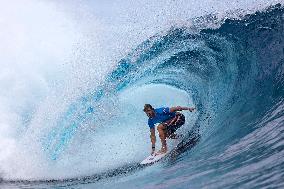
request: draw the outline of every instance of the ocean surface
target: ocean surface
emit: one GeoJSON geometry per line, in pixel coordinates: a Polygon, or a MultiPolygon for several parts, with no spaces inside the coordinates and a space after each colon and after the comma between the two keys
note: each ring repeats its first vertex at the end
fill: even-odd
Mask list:
{"type": "MultiPolygon", "coordinates": [[[[0,45],[3,53],[0,57],[2,66],[0,76],[0,188],[75,188],[141,188],[145,189],[172,188],[184,189],[193,188],[284,188],[284,9],[281,3],[249,8],[244,5],[224,12],[201,11],[199,15],[175,14],[173,18],[164,19],[168,4],[159,12],[158,23],[170,23],[167,27],[157,26],[153,20],[145,25],[136,22],[144,23],[142,11],[134,4],[126,4],[128,10],[135,6],[135,15],[141,20],[135,20],[125,13],[115,21],[115,16],[106,18],[108,3],[103,4],[101,12],[93,17],[85,12],[92,12],[92,6],[100,6],[99,2],[93,4],[87,1],[86,6],[69,2],[68,6],[54,2],[46,6],[45,2],[30,1],[26,6],[9,4],[14,11],[6,23],[4,16],[2,21],[6,27],[0,36],[5,45],[0,45]],[[142,110],[145,103],[149,103],[156,107],[174,106],[178,105],[196,107],[196,111],[192,113],[184,111],[187,123],[177,131],[184,136],[165,159],[151,166],[142,166],[138,163],[149,155],[151,148],[147,118],[142,110]],[[47,23],[52,23],[50,27],[43,27],[47,23]],[[96,34],[92,28],[100,28],[96,34]],[[66,13],[69,19],[62,20],[66,13]],[[123,25],[122,20],[130,24],[123,25]],[[77,20],[77,25],[70,21],[77,20]],[[79,25],[81,18],[84,23],[79,25]]],[[[180,7],[177,1],[175,9],[191,12],[189,7],[180,7]]],[[[147,11],[151,12],[157,5],[149,5],[147,11]]],[[[118,10],[112,7],[113,12],[118,10]]]]}

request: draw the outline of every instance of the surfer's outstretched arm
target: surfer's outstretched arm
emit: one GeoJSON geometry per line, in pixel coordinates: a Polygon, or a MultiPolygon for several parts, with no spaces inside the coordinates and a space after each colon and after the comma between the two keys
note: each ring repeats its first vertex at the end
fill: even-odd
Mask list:
{"type": "Polygon", "coordinates": [[[150,135],[152,146],[152,153],[151,153],[152,155],[155,151],[156,136],[155,135],[155,128],[151,128],[150,131],[151,134],[150,135]]]}
{"type": "Polygon", "coordinates": [[[191,112],[195,110],[195,108],[185,107],[178,106],[176,107],[172,107],[170,108],[170,112],[173,112],[185,110],[189,110],[191,112]]]}

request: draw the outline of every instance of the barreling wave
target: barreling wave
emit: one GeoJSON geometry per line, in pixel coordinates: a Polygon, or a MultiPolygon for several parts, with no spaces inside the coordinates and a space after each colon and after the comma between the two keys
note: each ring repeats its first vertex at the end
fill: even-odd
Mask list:
{"type": "MultiPolygon", "coordinates": [[[[156,90],[166,90],[162,86],[167,86],[187,94],[197,108],[197,116],[192,125],[186,127],[186,133],[188,133],[175,151],[175,158],[181,156],[178,162],[189,168],[181,175],[194,175],[200,173],[204,173],[203,177],[209,178],[202,186],[218,183],[215,187],[245,186],[249,183],[255,187],[269,185],[277,187],[284,183],[280,179],[283,174],[283,156],[284,150],[282,133],[284,129],[284,64],[283,7],[277,5],[260,12],[245,16],[239,20],[228,19],[217,29],[202,29],[197,33],[186,27],[173,28],[165,34],[153,36],[141,44],[124,58],[118,62],[118,66],[108,75],[104,83],[89,94],[85,95],[69,106],[65,113],[58,119],[57,124],[41,139],[42,147],[50,160],[55,161],[64,159],[69,148],[78,148],[82,140],[78,140],[77,134],[82,132],[84,125],[95,123],[97,127],[126,121],[116,112],[127,112],[138,111],[134,106],[124,106],[125,109],[114,109],[110,108],[119,106],[119,102],[116,97],[129,92],[129,89],[137,89],[149,86],[157,86],[156,90]],[[253,165],[255,169],[244,169],[253,165]],[[214,176],[214,170],[220,174],[214,176]],[[224,182],[224,178],[233,178],[224,182]]],[[[197,175],[179,184],[183,187],[190,181],[193,187],[201,186],[197,175]]],[[[128,162],[118,162],[112,167],[129,166],[128,162]]],[[[140,114],[134,113],[131,118],[131,123],[135,123],[135,119],[139,119],[140,114]]],[[[130,129],[132,124],[124,125],[117,125],[125,129],[130,129]]],[[[107,138],[108,132],[102,132],[103,136],[107,138]]],[[[86,139],[92,137],[85,134],[86,139]]],[[[129,136],[121,134],[125,139],[129,136]]]]}

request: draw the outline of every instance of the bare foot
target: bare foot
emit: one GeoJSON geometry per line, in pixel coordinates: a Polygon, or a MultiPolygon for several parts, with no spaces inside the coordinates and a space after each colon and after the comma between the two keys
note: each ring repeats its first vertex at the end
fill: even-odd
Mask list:
{"type": "Polygon", "coordinates": [[[167,152],[167,147],[162,147],[161,150],[158,151],[157,154],[163,154],[167,152]]]}

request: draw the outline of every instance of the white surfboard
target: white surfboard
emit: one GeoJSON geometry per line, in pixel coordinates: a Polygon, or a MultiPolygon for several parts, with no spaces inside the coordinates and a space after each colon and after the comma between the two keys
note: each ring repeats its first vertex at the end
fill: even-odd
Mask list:
{"type": "Polygon", "coordinates": [[[178,142],[178,140],[179,142],[181,137],[182,139],[182,135],[180,135],[178,139],[172,139],[172,140],[170,143],[168,140],[169,145],[168,146],[168,150],[167,152],[162,154],[157,153],[153,153],[155,154],[149,156],[140,163],[141,165],[152,164],[160,160],[166,156],[168,154],[177,146],[178,142]]]}
{"type": "Polygon", "coordinates": [[[169,153],[169,151],[166,153],[160,154],[156,153],[152,155],[149,156],[140,163],[142,165],[150,164],[154,163],[158,161],[164,157],[169,153]]]}

